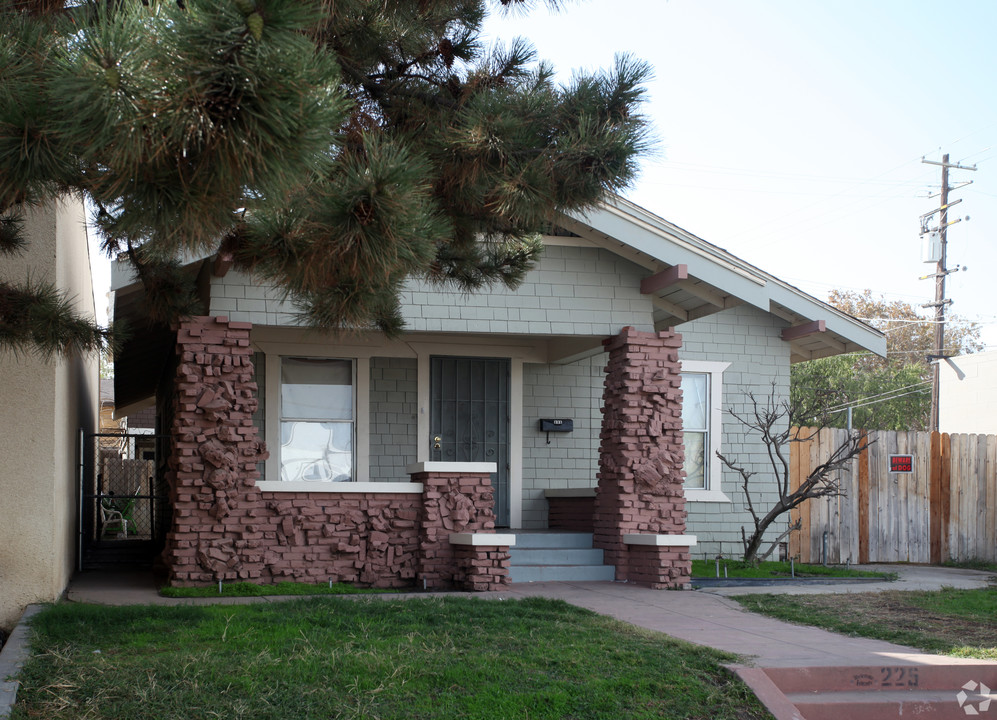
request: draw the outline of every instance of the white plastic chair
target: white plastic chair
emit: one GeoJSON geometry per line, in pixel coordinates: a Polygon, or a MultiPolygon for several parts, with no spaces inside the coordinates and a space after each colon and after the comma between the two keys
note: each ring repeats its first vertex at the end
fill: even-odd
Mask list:
{"type": "Polygon", "coordinates": [[[116,536],[120,539],[127,539],[128,533],[128,520],[124,518],[121,512],[105,504],[105,500],[102,498],[99,504],[102,527],[102,534],[108,530],[111,526],[117,526],[121,529],[116,536]]]}

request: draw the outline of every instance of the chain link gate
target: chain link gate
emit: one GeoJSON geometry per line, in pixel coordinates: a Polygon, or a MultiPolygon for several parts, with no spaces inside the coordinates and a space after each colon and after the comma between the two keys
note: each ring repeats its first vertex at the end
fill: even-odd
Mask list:
{"type": "Polygon", "coordinates": [[[164,435],[128,433],[81,434],[81,456],[87,460],[81,464],[79,494],[79,536],[77,566],[79,570],[104,568],[151,567],[155,558],[162,550],[171,519],[171,513],[164,473],[169,437],[164,435]]]}

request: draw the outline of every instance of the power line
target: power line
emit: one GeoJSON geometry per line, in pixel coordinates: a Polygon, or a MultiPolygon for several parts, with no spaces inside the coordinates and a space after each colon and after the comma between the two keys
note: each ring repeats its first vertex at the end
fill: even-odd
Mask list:
{"type": "Polygon", "coordinates": [[[828,408],[828,412],[836,412],[849,408],[847,407],[856,408],[918,393],[926,390],[931,381],[923,381],[918,383],[894,389],[873,395],[868,396],[852,401],[847,402],[828,408]]]}

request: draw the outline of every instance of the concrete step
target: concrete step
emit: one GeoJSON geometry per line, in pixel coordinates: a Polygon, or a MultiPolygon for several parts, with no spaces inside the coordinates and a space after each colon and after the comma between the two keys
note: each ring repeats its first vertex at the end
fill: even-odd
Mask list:
{"type": "Polygon", "coordinates": [[[522,549],[555,548],[561,549],[576,548],[592,549],[593,537],[592,533],[561,532],[515,532],[516,542],[515,548],[522,549]]]}
{"type": "Polygon", "coordinates": [[[593,537],[591,533],[566,532],[516,532],[516,545],[510,548],[510,581],[515,582],[565,581],[583,582],[588,581],[614,581],[616,568],[604,564],[603,551],[592,547],[593,537]]]}
{"type": "MultiPolygon", "coordinates": [[[[922,692],[884,691],[876,693],[822,693],[811,697],[787,696],[806,720],[893,720],[911,717],[919,719],[954,719],[968,716],[954,698],[955,692],[922,692]]],[[[974,705],[972,715],[986,716],[986,711],[980,713],[974,705]]]]}
{"type": "Polygon", "coordinates": [[[867,667],[809,667],[765,668],[764,671],[783,692],[798,694],[820,692],[858,692],[951,690],[953,695],[969,681],[980,683],[997,690],[997,663],[958,663],[960,664],[875,666],[867,667]]]}
{"type": "Polygon", "coordinates": [[[604,560],[604,553],[602,549],[582,548],[570,548],[566,549],[554,548],[546,548],[524,549],[515,546],[510,549],[510,565],[602,565],[604,560]]]}
{"type": "MultiPolygon", "coordinates": [[[[934,718],[955,718],[986,714],[990,709],[991,701],[997,711],[997,664],[952,664],[829,667],[741,668],[736,670],[761,699],[773,687],[798,713],[792,717],[802,717],[808,720],[883,720],[901,717],[934,718]]],[[[791,715],[775,713],[774,706],[766,701],[778,718],[791,715]]]]}
{"type": "Polygon", "coordinates": [[[510,565],[510,581],[514,583],[527,582],[557,581],[562,582],[586,582],[605,581],[612,582],[615,578],[615,567],[604,565],[510,565]]]}

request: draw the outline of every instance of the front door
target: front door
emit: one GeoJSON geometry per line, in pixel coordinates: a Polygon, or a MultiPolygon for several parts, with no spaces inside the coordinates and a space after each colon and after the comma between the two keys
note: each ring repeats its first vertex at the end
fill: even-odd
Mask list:
{"type": "Polygon", "coordinates": [[[510,363],[508,359],[447,357],[431,357],[430,459],[434,461],[457,462],[495,462],[498,470],[491,477],[495,498],[496,526],[508,528],[510,519],[509,482],[509,393],[510,363]]]}

